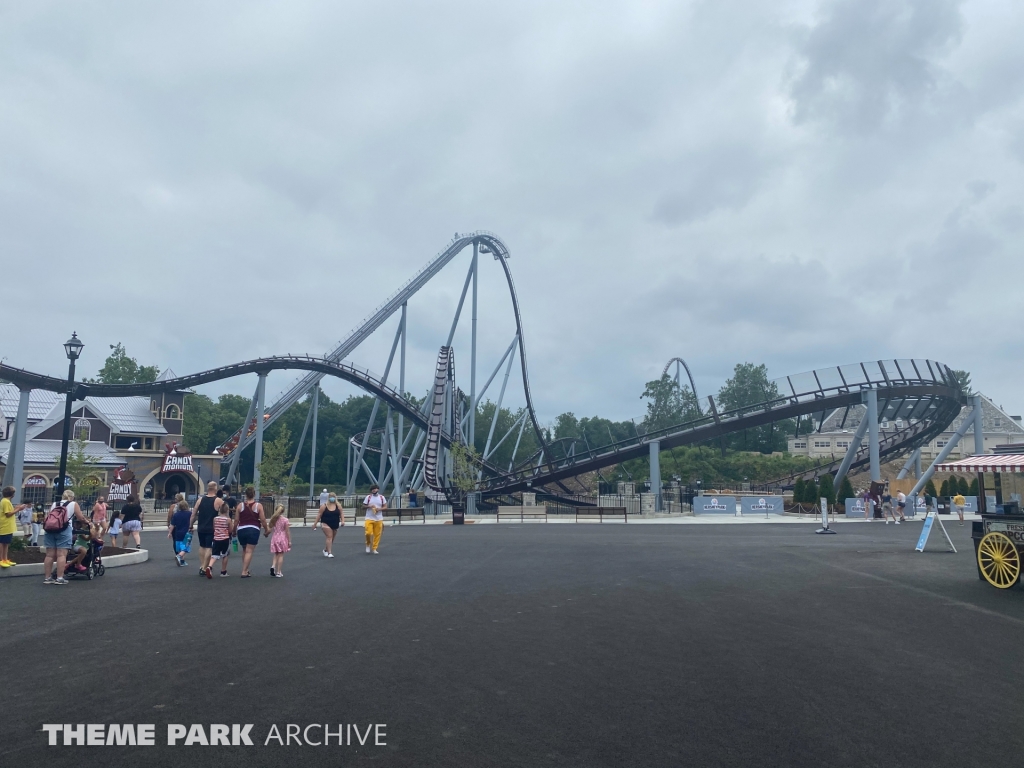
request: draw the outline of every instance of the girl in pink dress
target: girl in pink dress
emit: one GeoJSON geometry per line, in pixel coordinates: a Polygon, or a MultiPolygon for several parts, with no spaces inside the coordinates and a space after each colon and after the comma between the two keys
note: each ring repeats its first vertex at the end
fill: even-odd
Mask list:
{"type": "Polygon", "coordinates": [[[274,514],[268,524],[271,534],[270,548],[273,555],[273,563],[271,569],[271,576],[280,578],[284,576],[281,570],[285,553],[291,550],[290,524],[285,512],[285,506],[280,504],[276,508],[274,514]]]}

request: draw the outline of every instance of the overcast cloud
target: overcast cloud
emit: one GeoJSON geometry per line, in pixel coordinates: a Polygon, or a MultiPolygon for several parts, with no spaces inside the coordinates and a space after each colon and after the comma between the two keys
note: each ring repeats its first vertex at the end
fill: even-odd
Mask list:
{"type": "MultiPolygon", "coordinates": [[[[688,359],[702,395],[716,391],[738,361],[765,362],[773,376],[872,358],[929,357],[972,371],[975,383],[1014,413],[1024,412],[1020,251],[1024,236],[1024,7],[1021,3],[883,0],[784,2],[306,2],[283,3],[3,3],[0,7],[0,272],[5,312],[1,355],[12,364],[59,375],[64,365],[60,345],[73,329],[86,341],[85,374],[93,374],[118,340],[141,362],[171,366],[179,375],[265,354],[326,351],[458,232],[491,229],[508,244],[523,311],[534,395],[543,421],[565,410],[623,418],[642,415],[641,390],[672,355],[688,359]]],[[[468,253],[410,303],[410,389],[425,388],[461,289],[468,253]]],[[[481,377],[486,375],[513,335],[507,295],[495,264],[484,261],[481,288],[481,377]]],[[[390,323],[352,359],[381,371],[394,327],[390,323]]],[[[249,379],[204,387],[206,393],[253,391],[249,379]]],[[[333,397],[352,391],[335,382],[326,388],[333,397]]],[[[272,391],[292,378],[278,373],[272,391]]]]}

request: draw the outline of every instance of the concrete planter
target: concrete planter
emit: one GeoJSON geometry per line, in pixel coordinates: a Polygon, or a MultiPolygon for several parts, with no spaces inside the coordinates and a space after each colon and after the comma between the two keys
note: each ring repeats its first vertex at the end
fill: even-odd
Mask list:
{"type": "MultiPolygon", "coordinates": [[[[143,549],[137,551],[104,557],[103,564],[107,569],[138,564],[146,561],[150,558],[148,550],[143,549]]],[[[44,576],[44,563],[33,563],[31,564],[19,565],[0,571],[0,579],[27,576],[44,576]]]]}

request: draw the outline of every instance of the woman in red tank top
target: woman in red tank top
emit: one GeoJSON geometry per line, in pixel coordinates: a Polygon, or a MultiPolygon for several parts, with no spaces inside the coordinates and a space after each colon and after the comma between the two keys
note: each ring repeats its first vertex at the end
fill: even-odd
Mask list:
{"type": "Polygon", "coordinates": [[[261,533],[267,535],[269,530],[263,509],[261,504],[255,500],[255,490],[252,486],[245,488],[245,502],[238,508],[236,534],[239,544],[243,546],[242,578],[250,578],[249,566],[261,533]]]}

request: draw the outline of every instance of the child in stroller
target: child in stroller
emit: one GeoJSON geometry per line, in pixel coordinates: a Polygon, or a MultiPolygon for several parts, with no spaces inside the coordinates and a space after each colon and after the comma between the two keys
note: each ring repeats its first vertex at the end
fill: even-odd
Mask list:
{"type": "Polygon", "coordinates": [[[69,561],[65,573],[65,578],[85,578],[90,581],[96,576],[102,576],[105,571],[101,554],[104,544],[102,537],[103,533],[102,525],[98,523],[92,523],[87,527],[78,528],[76,522],[75,537],[72,552],[74,559],[69,561]]]}

